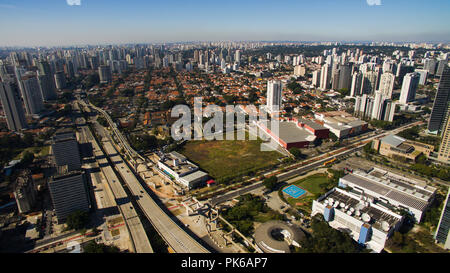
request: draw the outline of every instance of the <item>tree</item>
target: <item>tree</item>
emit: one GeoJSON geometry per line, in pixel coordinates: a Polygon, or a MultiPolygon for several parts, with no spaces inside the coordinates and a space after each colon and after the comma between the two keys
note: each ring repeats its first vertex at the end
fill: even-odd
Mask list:
{"type": "Polygon", "coordinates": [[[268,189],[271,191],[273,191],[275,188],[278,181],[277,180],[276,176],[271,176],[273,177],[265,178],[263,181],[263,185],[268,189]]]}
{"type": "Polygon", "coordinates": [[[84,251],[84,253],[120,253],[120,249],[118,247],[114,246],[108,246],[102,243],[96,243],[96,242],[92,240],[85,245],[83,249],[84,251]]]}
{"type": "Polygon", "coordinates": [[[103,116],[99,116],[97,119],[98,123],[103,126],[106,127],[110,126],[109,125],[107,121],[103,116]]]}
{"type": "Polygon", "coordinates": [[[87,89],[89,89],[98,84],[99,84],[100,80],[98,73],[94,73],[89,75],[85,78],[85,85],[87,89]]]}
{"type": "Polygon", "coordinates": [[[332,228],[325,222],[315,217],[312,220],[311,227],[313,232],[311,237],[304,238],[301,242],[302,248],[296,250],[299,252],[306,253],[355,253],[367,251],[362,246],[357,243],[351,238],[349,234],[342,232],[332,228]]]}
{"type": "Polygon", "coordinates": [[[300,149],[299,149],[295,147],[291,148],[290,147],[289,152],[297,159],[298,159],[302,158],[303,154],[301,153],[300,149]]]}
{"type": "Polygon", "coordinates": [[[376,150],[372,149],[372,145],[370,141],[369,143],[368,143],[363,147],[363,151],[367,154],[373,154],[376,152],[374,151],[376,150]]]}
{"type": "Polygon", "coordinates": [[[34,154],[28,151],[27,151],[23,154],[20,164],[21,165],[23,169],[24,168],[28,166],[33,163],[35,157],[34,154]]]}
{"type": "Polygon", "coordinates": [[[255,90],[253,89],[251,90],[250,90],[248,98],[249,102],[252,103],[256,102],[258,99],[258,97],[255,90]]]}
{"type": "Polygon", "coordinates": [[[78,210],[68,215],[66,222],[68,229],[72,229],[79,230],[83,229],[88,224],[89,218],[88,213],[86,212],[80,211],[78,210]]]}

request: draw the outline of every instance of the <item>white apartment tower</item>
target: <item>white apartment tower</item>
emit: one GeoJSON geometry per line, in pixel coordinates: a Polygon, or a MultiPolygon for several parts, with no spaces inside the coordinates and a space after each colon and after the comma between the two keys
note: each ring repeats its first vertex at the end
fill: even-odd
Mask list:
{"type": "Polygon", "coordinates": [[[420,74],[418,73],[407,73],[404,78],[400,97],[400,103],[405,104],[414,100],[415,98],[417,88],[419,84],[420,78],[420,74]]]}
{"type": "Polygon", "coordinates": [[[391,97],[392,99],[392,94],[394,87],[395,80],[395,76],[393,73],[389,72],[386,72],[381,75],[379,90],[384,96],[390,99],[391,97]]]}
{"type": "Polygon", "coordinates": [[[272,113],[280,110],[281,109],[282,97],[282,83],[279,81],[273,80],[275,81],[268,81],[267,86],[267,108],[270,113],[272,113]]]}

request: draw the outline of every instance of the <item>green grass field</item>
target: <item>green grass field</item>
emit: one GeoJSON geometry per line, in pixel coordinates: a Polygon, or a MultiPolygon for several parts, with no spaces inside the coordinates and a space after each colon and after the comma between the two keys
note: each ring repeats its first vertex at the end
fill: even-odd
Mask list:
{"type": "Polygon", "coordinates": [[[308,177],[302,179],[293,183],[293,184],[298,186],[308,191],[309,193],[314,194],[322,193],[322,188],[318,185],[328,182],[327,175],[323,174],[315,174],[308,177]]]}
{"type": "Polygon", "coordinates": [[[188,141],[180,152],[186,156],[191,161],[197,164],[211,176],[216,179],[230,179],[247,173],[250,171],[256,171],[262,168],[278,163],[278,159],[283,156],[279,153],[274,151],[268,152],[260,152],[260,145],[263,141],[259,139],[254,141],[220,140],[208,141],[204,140],[200,141],[188,141]]]}
{"type": "Polygon", "coordinates": [[[290,185],[296,185],[302,188],[308,192],[301,197],[296,199],[289,196],[285,194],[286,201],[293,206],[301,209],[307,212],[311,211],[312,202],[315,198],[315,195],[324,193],[324,190],[318,185],[325,184],[329,183],[327,175],[323,174],[315,174],[297,181],[290,185]],[[296,203],[303,203],[303,205],[299,205],[296,203]]]}

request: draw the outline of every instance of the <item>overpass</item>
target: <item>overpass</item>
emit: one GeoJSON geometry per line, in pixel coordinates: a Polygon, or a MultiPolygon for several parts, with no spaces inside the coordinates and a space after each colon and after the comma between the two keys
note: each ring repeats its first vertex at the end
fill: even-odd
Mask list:
{"type": "MultiPolygon", "coordinates": [[[[195,239],[184,230],[168,215],[164,211],[147,192],[135,175],[115,149],[111,141],[108,140],[103,142],[103,147],[131,192],[137,203],[153,226],[169,246],[177,253],[207,253],[210,252],[195,239]]],[[[141,159],[145,164],[146,160],[130,147],[126,140],[117,128],[107,113],[103,110],[94,106],[92,108],[98,111],[105,117],[117,138],[128,156],[136,162],[136,158],[141,159]]]]}

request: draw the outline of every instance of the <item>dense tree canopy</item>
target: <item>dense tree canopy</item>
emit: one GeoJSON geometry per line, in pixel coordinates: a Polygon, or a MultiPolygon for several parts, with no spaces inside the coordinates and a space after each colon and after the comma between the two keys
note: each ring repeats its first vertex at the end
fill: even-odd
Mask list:
{"type": "Polygon", "coordinates": [[[346,233],[337,230],[332,228],[324,221],[318,219],[318,217],[314,217],[312,221],[311,227],[313,232],[311,237],[305,239],[301,242],[302,248],[298,249],[298,252],[305,253],[358,253],[364,251],[364,248],[356,242],[346,233]]]}
{"type": "Polygon", "coordinates": [[[266,178],[263,180],[263,184],[267,189],[271,190],[271,191],[275,189],[277,182],[277,177],[275,176],[271,176],[273,177],[266,178]]]}
{"type": "Polygon", "coordinates": [[[72,213],[67,217],[66,222],[68,229],[71,229],[80,230],[84,228],[85,228],[89,221],[89,217],[87,212],[80,211],[76,211],[72,213]]]}
{"type": "Polygon", "coordinates": [[[96,243],[95,241],[90,241],[83,247],[84,253],[120,253],[120,249],[118,247],[114,246],[108,246],[104,244],[100,243],[96,243]]]}

